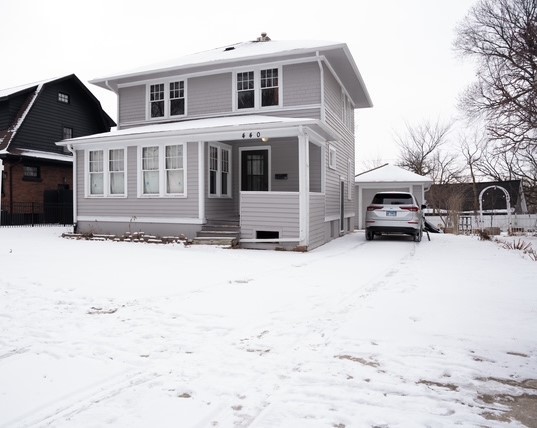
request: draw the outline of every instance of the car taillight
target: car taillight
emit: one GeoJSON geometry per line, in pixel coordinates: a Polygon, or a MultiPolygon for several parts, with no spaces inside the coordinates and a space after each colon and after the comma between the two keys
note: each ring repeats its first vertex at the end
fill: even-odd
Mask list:
{"type": "Polygon", "coordinates": [[[371,205],[367,207],[367,211],[373,211],[378,209],[382,209],[384,207],[375,205],[371,205]]]}
{"type": "Polygon", "coordinates": [[[418,212],[419,210],[420,209],[416,206],[400,206],[401,209],[413,212],[418,212]]]}

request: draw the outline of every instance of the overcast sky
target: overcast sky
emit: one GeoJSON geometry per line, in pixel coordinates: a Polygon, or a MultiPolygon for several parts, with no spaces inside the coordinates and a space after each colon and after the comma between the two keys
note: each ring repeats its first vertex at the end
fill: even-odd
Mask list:
{"type": "Polygon", "coordinates": [[[470,0],[300,0],[243,1],[102,0],[0,0],[0,89],[74,73],[92,90],[112,118],[116,119],[116,95],[89,84],[88,80],[228,44],[254,39],[264,30],[272,39],[287,40],[314,39],[347,43],[364,80],[374,104],[374,108],[356,111],[357,127],[357,173],[364,161],[379,160],[395,162],[399,150],[394,141],[394,134],[403,132],[406,123],[415,124],[428,120],[445,122],[455,117],[457,97],[475,75],[472,64],[459,58],[452,48],[456,27],[476,1],[470,0]]]}

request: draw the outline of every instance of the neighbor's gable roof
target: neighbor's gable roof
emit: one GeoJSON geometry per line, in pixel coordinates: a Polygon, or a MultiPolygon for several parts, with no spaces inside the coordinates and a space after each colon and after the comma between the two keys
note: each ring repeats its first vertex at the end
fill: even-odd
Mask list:
{"type": "Polygon", "coordinates": [[[115,126],[115,123],[102,108],[100,102],[82,82],[78,78],[75,74],[53,78],[0,90],[0,102],[19,95],[28,94],[26,100],[18,112],[13,121],[5,130],[0,130],[0,152],[7,153],[10,145],[34,104],[45,86],[49,84],[66,80],[71,79],[79,85],[87,96],[94,102],[99,111],[100,117],[104,124],[110,127],[115,126]]]}
{"type": "Polygon", "coordinates": [[[193,68],[210,67],[217,69],[221,67],[237,65],[237,64],[246,65],[251,61],[280,57],[287,57],[306,54],[325,56],[343,82],[356,107],[371,107],[372,103],[360,73],[346,44],[332,41],[322,41],[304,40],[286,41],[271,40],[267,41],[250,41],[233,44],[205,51],[184,56],[167,61],[142,67],[100,78],[93,79],[89,82],[107,89],[113,88],[117,93],[117,82],[122,81],[136,81],[136,79],[159,73],[173,72],[184,73],[193,68]]]}
{"type": "Polygon", "coordinates": [[[360,184],[367,183],[413,183],[430,184],[434,181],[428,177],[422,176],[409,171],[397,166],[388,163],[381,166],[359,174],[355,178],[355,182],[360,184]]]}

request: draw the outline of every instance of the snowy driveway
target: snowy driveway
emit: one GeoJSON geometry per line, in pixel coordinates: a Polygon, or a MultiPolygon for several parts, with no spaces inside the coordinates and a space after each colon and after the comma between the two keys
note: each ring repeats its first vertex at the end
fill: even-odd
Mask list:
{"type": "Polygon", "coordinates": [[[353,233],[308,253],[237,250],[204,247],[62,240],[60,228],[0,229],[0,427],[50,426],[59,427],[268,427],[473,426],[519,426],[515,418],[529,426],[537,415],[526,410],[537,402],[537,263],[490,243],[463,236],[437,235],[418,244],[405,239],[365,241],[364,233],[353,233]]]}

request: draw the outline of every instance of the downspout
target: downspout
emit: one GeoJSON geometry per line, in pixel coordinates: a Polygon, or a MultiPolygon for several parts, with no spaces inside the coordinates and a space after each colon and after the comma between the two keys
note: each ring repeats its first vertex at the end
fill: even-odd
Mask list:
{"type": "Polygon", "coordinates": [[[320,72],[320,76],[321,98],[321,122],[325,123],[325,107],[324,74],[324,69],[322,63],[322,59],[319,53],[319,51],[316,52],[317,61],[319,66],[320,72]]]}
{"type": "Polygon", "coordinates": [[[67,149],[72,153],[73,157],[73,224],[75,234],[77,230],[77,194],[78,190],[77,185],[77,159],[76,152],[77,151],[73,150],[72,144],[67,144],[67,149]]]}

